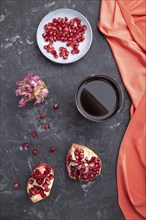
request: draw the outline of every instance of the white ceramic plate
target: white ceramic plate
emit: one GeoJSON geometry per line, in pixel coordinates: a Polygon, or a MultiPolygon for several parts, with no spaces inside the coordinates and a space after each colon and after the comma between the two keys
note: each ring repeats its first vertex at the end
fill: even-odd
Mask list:
{"type": "MultiPolygon", "coordinates": [[[[44,55],[45,56],[49,59],[57,63],[65,64],[74,62],[78,60],[84,56],[87,52],[89,49],[91,45],[93,36],[91,27],[88,21],[83,15],[76,11],[71,9],[66,9],[62,8],[64,9],[58,9],[51,12],[44,17],[40,23],[37,30],[37,43],[39,48],[44,55]],[[59,18],[57,17],[63,17],[61,18],[67,17],[69,20],[73,18],[78,17],[81,21],[81,23],[87,26],[87,28],[84,35],[85,36],[85,40],[84,41],[80,43],[79,47],[80,53],[78,54],[72,55],[70,52],[68,59],[66,60],[64,60],[60,57],[57,58],[59,59],[55,59],[51,53],[47,53],[47,51],[42,47],[47,44],[42,36],[42,35],[44,32],[44,27],[47,23],[52,21],[54,17],[55,18],[59,18]]],[[[58,41],[53,44],[58,54],[59,54],[59,50],[58,50],[60,46],[66,47],[66,42],[65,42],[58,41]]],[[[69,51],[71,51],[71,47],[67,47],[69,51]]]]}

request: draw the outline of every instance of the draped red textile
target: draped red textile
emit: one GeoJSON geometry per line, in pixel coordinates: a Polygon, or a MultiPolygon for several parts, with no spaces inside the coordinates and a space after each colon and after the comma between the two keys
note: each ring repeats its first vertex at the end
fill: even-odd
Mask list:
{"type": "Polygon", "coordinates": [[[127,129],[120,147],[117,166],[117,175],[118,195],[119,203],[124,215],[127,220],[142,220],[146,219],[146,0],[102,0],[101,5],[100,19],[98,26],[100,30],[106,38],[111,48],[118,66],[123,82],[127,90],[132,102],[131,109],[131,119],[127,129]]]}

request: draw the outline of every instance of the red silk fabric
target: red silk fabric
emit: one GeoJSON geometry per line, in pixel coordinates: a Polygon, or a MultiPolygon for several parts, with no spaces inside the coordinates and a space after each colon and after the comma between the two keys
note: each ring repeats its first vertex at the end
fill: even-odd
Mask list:
{"type": "Polygon", "coordinates": [[[131,99],[132,104],[131,107],[131,119],[121,144],[118,158],[117,171],[117,175],[118,195],[119,203],[124,215],[127,220],[142,220],[146,219],[146,0],[102,0],[101,5],[100,19],[98,26],[100,30],[106,38],[114,55],[116,61],[124,84],[131,99]]]}

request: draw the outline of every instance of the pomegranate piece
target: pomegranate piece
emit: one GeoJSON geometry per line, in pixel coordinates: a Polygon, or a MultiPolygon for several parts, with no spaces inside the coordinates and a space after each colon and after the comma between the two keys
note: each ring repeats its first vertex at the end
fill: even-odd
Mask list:
{"type": "Polygon", "coordinates": [[[36,137],[37,133],[38,132],[34,131],[31,133],[32,137],[36,137]]]}
{"type": "Polygon", "coordinates": [[[18,183],[14,183],[13,186],[13,188],[20,188],[20,184],[18,183]]]}
{"type": "Polygon", "coordinates": [[[72,145],[68,152],[66,159],[66,166],[68,174],[71,179],[74,179],[86,182],[90,182],[94,180],[100,174],[102,166],[102,162],[98,155],[88,148],[87,147],[76,144],[72,144],[72,145]]]}
{"type": "Polygon", "coordinates": [[[33,154],[36,155],[38,154],[38,150],[37,149],[33,149],[33,154]]]}
{"type": "Polygon", "coordinates": [[[55,147],[50,147],[50,151],[51,153],[55,152],[55,147]]]}
{"type": "Polygon", "coordinates": [[[27,184],[27,192],[29,196],[29,197],[33,203],[39,202],[40,201],[48,197],[50,194],[51,189],[53,185],[54,179],[54,172],[53,168],[48,165],[44,163],[41,163],[35,168],[31,174],[27,184]]]}

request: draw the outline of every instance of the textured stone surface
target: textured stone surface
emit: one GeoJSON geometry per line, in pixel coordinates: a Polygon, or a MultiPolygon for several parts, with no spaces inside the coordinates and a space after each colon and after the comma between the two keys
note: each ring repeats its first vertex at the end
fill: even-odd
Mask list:
{"type": "Polygon", "coordinates": [[[116,166],[119,147],[129,120],[129,111],[130,101],[121,81],[118,70],[110,49],[106,41],[100,32],[96,29],[96,24],[99,18],[100,0],[59,0],[32,0],[28,1],[22,0],[3,0],[0,2],[1,8],[0,17],[1,39],[1,58],[0,62],[1,82],[1,149],[0,153],[1,157],[0,185],[1,207],[1,220],[106,220],[125,220],[118,205],[116,181],[116,166]],[[75,63],[67,65],[58,65],[48,60],[42,55],[37,46],[36,39],[36,29],[41,19],[49,12],[58,8],[71,8],[77,10],[87,17],[93,29],[93,42],[91,47],[87,54],[79,61],[75,63]],[[74,100],[74,95],[77,85],[82,79],[91,74],[104,74],[115,78],[120,84],[124,93],[124,102],[120,113],[110,120],[99,124],[90,122],[79,117],[75,109],[74,100]],[[70,146],[73,142],[86,145],[99,154],[103,162],[103,166],[101,177],[97,178],[93,183],[85,184],[75,181],[69,179],[65,169],[65,157],[70,146]],[[45,80],[50,91],[49,98],[42,104],[34,106],[30,104],[26,107],[22,109],[18,109],[18,98],[15,97],[16,81],[30,70],[38,73],[45,80]],[[50,164],[55,170],[55,182],[50,197],[43,201],[35,205],[31,203],[26,193],[26,184],[30,173],[41,161],[50,164]],[[32,129],[38,131],[38,137],[32,139],[31,134],[32,129]],[[31,143],[28,150],[24,150],[21,145],[25,142],[31,143]],[[13,189],[12,184],[18,181],[21,185],[20,189],[13,189]],[[56,151],[53,155],[49,151],[49,146],[56,146],[56,151]],[[39,117],[39,113],[43,113],[48,117],[40,122],[39,117]],[[32,148],[37,148],[39,152],[38,157],[32,154],[32,148]],[[50,126],[50,130],[44,130],[43,125],[49,121],[50,126]],[[61,107],[57,110],[53,109],[54,102],[58,102],[61,107]]]}

